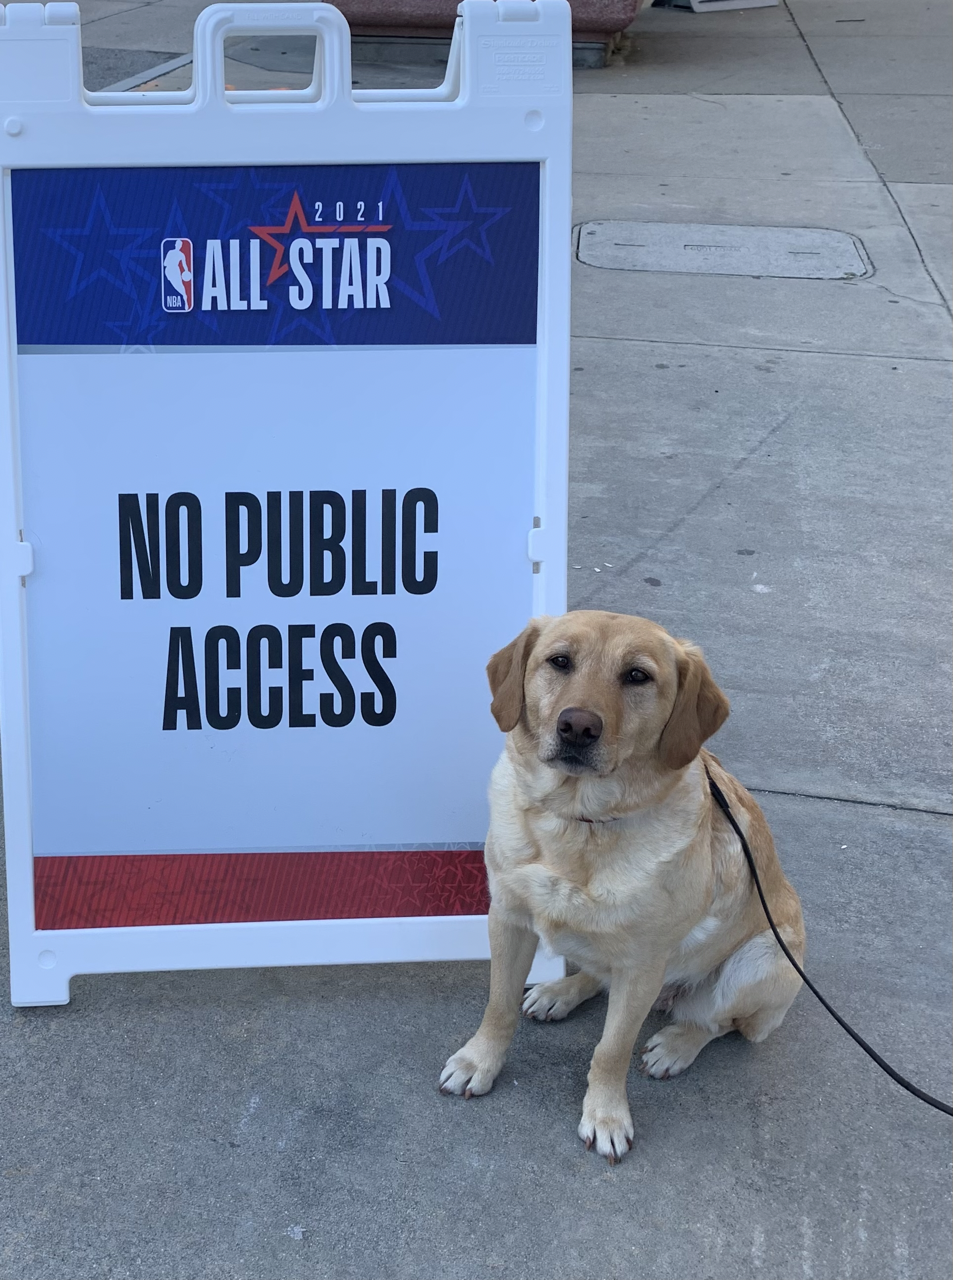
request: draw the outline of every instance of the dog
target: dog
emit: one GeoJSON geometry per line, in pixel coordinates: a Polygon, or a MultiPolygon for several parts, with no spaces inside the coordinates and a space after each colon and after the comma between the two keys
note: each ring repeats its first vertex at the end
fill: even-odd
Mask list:
{"type": "Polygon", "coordinates": [[[491,820],[484,851],[491,896],[489,919],[491,962],[489,1003],[478,1031],[448,1060],[440,1078],[441,1092],[472,1097],[488,1093],[500,1071],[520,1013],[540,1021],[557,1021],[605,988],[609,993],[604,1031],[592,1057],[578,1135],[612,1164],[632,1148],[634,1129],[626,1094],[627,1073],[640,1027],[653,1006],[671,1013],[671,1021],[648,1040],[641,1054],[641,1071],[662,1080],[684,1071],[708,1042],[733,1030],[758,1043],[780,1025],[802,983],[771,935],[737,837],[711,798],[706,768],[721,788],[747,840],[780,935],[802,963],[806,936],[798,895],[783,874],[765,818],[754,799],[703,746],[728,717],[729,706],[697,646],[642,618],[593,610],[535,619],[487,664],[493,717],[508,738],[489,785],[491,820]],[[523,990],[539,940],[579,968],[569,976],[523,990]]]}

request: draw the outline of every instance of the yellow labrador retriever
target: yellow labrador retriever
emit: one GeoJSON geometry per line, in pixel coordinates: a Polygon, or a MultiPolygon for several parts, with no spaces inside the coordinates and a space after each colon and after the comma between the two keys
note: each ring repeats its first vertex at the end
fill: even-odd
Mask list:
{"type": "Polygon", "coordinates": [[[493,715],[508,738],[490,783],[491,819],[485,853],[492,899],[489,921],[492,960],[489,1003],[478,1031],[447,1063],[440,1078],[443,1092],[470,1096],[488,1093],[503,1064],[520,1012],[540,1021],[558,1020],[604,988],[609,990],[605,1029],[592,1059],[578,1135],[612,1163],[631,1148],[634,1131],[626,1094],[627,1073],[638,1032],[653,1003],[671,1013],[672,1021],[648,1041],[642,1053],[642,1071],[664,1079],[686,1070],[706,1043],[734,1029],[757,1043],[779,1026],[802,984],[770,934],[737,838],[710,796],[705,765],[723,790],[751,847],[766,895],[781,934],[800,962],[806,937],[798,897],[782,872],[765,819],[754,799],[701,745],[722,725],[730,710],[698,648],[642,618],[583,610],[557,618],[538,618],[488,663],[493,715]],[[580,967],[579,973],[523,991],[539,938],[580,967]]]}

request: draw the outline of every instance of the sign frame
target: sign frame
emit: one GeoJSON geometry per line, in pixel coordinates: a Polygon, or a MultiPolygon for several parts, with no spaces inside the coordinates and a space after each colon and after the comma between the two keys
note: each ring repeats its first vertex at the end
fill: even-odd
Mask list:
{"type": "MultiPolygon", "coordinates": [[[[569,288],[571,212],[571,18],[568,0],[462,0],[445,81],[435,90],[351,90],[349,27],[340,12],[327,3],[211,5],[196,19],[193,87],[184,92],[90,93],[83,89],[78,5],[59,3],[0,5],[0,407],[0,718],[13,1005],[68,1004],[70,977],[82,974],[212,968],[488,958],[486,916],[422,916],[335,920],[292,920],[44,930],[35,928],[27,604],[35,552],[24,534],[11,187],[12,170],[100,167],[151,167],[531,162],[540,166],[534,511],[526,536],[527,597],[532,614],[565,612],[568,442],[569,288]],[[224,79],[225,38],[267,32],[316,35],[316,76],[309,90],[227,91],[224,79]]],[[[563,973],[562,961],[539,953],[532,976],[536,981],[563,973]]]]}

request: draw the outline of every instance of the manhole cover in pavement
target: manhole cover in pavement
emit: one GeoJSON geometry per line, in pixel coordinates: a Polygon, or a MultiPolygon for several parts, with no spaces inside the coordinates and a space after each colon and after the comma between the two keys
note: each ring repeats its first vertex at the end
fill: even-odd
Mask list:
{"type": "Polygon", "coordinates": [[[855,279],[868,275],[873,269],[861,242],[848,232],[811,228],[608,221],[583,223],[579,231],[578,257],[581,262],[597,267],[620,270],[716,274],[838,280],[855,279]]]}

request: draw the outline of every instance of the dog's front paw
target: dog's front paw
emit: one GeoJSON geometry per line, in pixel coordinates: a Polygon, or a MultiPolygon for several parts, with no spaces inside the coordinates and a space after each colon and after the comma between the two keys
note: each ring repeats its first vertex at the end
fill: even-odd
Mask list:
{"type": "Polygon", "coordinates": [[[463,1095],[466,1099],[488,1093],[503,1065],[504,1053],[496,1050],[490,1045],[475,1036],[448,1059],[440,1077],[440,1091],[445,1094],[463,1095]]]}
{"type": "Polygon", "coordinates": [[[617,1097],[590,1089],[586,1095],[578,1133],[588,1150],[594,1146],[599,1154],[606,1157],[610,1164],[615,1164],[632,1148],[634,1139],[634,1128],[628,1104],[624,1096],[617,1097]]]}

